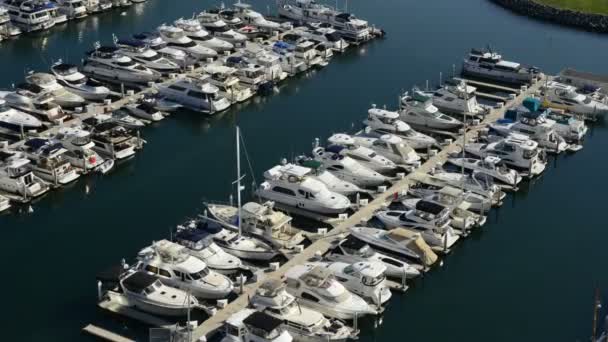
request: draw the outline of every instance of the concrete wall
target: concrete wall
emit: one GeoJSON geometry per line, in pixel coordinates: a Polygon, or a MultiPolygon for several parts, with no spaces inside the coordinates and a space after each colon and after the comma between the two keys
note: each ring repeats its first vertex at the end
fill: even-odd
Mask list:
{"type": "Polygon", "coordinates": [[[509,9],[520,14],[540,19],[549,21],[568,26],[572,26],[593,32],[608,33],[608,16],[596,14],[588,14],[570,10],[556,8],[537,3],[531,0],[489,0],[501,6],[509,9]]]}

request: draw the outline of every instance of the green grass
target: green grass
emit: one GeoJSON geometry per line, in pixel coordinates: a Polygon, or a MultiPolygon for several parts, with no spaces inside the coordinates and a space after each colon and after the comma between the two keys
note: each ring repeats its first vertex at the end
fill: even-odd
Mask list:
{"type": "Polygon", "coordinates": [[[608,15],[608,0],[533,0],[539,3],[559,8],[574,10],[582,12],[599,14],[608,15]]]}

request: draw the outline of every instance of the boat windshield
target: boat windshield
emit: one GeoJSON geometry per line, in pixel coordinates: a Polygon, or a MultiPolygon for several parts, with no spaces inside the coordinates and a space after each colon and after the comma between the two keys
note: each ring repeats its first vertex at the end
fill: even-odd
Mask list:
{"type": "Polygon", "coordinates": [[[363,285],[368,286],[375,286],[379,284],[383,281],[384,281],[385,277],[383,274],[381,274],[375,277],[365,276],[362,279],[362,281],[363,285]]]}
{"type": "Polygon", "coordinates": [[[151,285],[144,289],[144,294],[149,295],[153,293],[162,286],[158,280],[151,285]]]}
{"type": "Polygon", "coordinates": [[[118,61],[115,63],[119,66],[126,67],[134,66],[136,63],[131,60],[127,60],[129,61],[118,61]]]}
{"type": "Polygon", "coordinates": [[[192,40],[188,41],[190,42],[185,42],[180,44],[181,46],[189,48],[198,46],[197,45],[197,43],[192,40]]]}
{"type": "Polygon", "coordinates": [[[210,272],[208,268],[206,267],[201,270],[197,272],[191,273],[190,272],[189,277],[193,280],[199,280],[207,276],[210,272]]]}

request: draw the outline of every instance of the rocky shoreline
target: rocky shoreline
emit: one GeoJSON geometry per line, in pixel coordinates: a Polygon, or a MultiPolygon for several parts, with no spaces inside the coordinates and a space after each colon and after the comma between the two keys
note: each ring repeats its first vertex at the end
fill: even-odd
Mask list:
{"type": "Polygon", "coordinates": [[[489,0],[497,4],[520,14],[569,26],[577,27],[589,31],[601,33],[608,33],[608,16],[606,15],[584,13],[576,11],[556,8],[538,3],[531,0],[489,0]]]}

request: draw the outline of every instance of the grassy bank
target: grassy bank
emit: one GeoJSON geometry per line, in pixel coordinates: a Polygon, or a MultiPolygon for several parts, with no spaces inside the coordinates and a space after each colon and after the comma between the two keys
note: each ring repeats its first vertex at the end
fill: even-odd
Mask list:
{"type": "Polygon", "coordinates": [[[539,3],[559,8],[574,10],[582,12],[599,14],[608,15],[608,0],[533,0],[539,3]]]}

